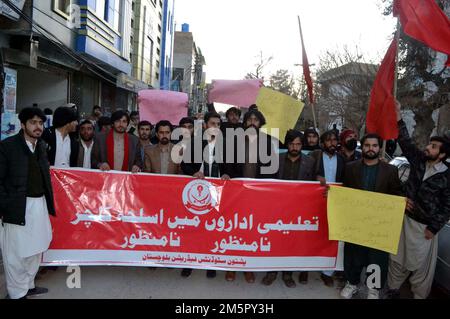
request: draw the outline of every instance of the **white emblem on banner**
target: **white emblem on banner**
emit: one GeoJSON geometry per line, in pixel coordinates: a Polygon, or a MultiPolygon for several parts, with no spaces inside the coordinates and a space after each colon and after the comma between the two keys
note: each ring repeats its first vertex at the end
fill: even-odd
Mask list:
{"type": "Polygon", "coordinates": [[[185,186],[182,196],[183,202],[187,210],[194,214],[199,215],[203,215],[209,213],[217,204],[217,191],[215,186],[205,180],[201,180],[197,179],[197,180],[192,181],[185,186]]]}

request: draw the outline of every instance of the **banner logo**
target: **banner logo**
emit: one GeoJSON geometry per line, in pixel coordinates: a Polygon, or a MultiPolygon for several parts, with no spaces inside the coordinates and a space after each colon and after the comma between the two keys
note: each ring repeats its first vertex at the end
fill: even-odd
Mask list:
{"type": "Polygon", "coordinates": [[[183,203],[187,210],[194,214],[199,215],[203,215],[209,213],[217,204],[217,191],[215,187],[209,182],[205,180],[201,180],[197,179],[187,184],[184,189],[182,195],[183,203]]]}

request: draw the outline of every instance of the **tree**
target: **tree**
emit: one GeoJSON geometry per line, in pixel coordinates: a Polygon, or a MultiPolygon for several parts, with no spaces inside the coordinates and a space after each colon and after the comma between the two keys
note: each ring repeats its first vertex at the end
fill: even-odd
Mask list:
{"type": "Polygon", "coordinates": [[[347,45],[333,50],[327,50],[319,59],[319,67],[317,71],[317,81],[319,85],[317,100],[317,108],[319,111],[319,127],[322,131],[330,128],[333,123],[342,123],[342,126],[350,128],[359,133],[364,126],[371,90],[376,73],[377,66],[365,60],[364,56],[356,45],[354,49],[349,49],[347,45]]]}
{"type": "Polygon", "coordinates": [[[275,90],[280,92],[291,96],[298,99],[300,94],[301,89],[298,82],[294,77],[294,76],[290,74],[288,70],[280,69],[275,72],[275,73],[270,75],[269,82],[269,87],[275,90]]]}
{"type": "MultiPolygon", "coordinates": [[[[436,52],[423,44],[409,37],[401,29],[399,52],[400,56],[399,63],[400,71],[398,81],[398,90],[397,97],[405,109],[410,109],[413,113],[416,124],[413,135],[415,142],[422,147],[427,144],[430,136],[436,127],[433,117],[433,113],[439,109],[442,113],[449,112],[450,104],[449,100],[450,90],[450,68],[446,67],[445,63],[447,56],[444,54],[436,52]]],[[[450,128],[449,115],[446,120],[444,115],[442,118],[442,125],[438,125],[436,134],[442,134],[450,128]]],[[[381,0],[383,5],[383,15],[392,15],[392,0],[381,0]]],[[[449,17],[450,15],[450,1],[446,0],[436,0],[437,3],[449,17]]]]}
{"type": "Polygon", "coordinates": [[[269,63],[273,60],[272,56],[265,58],[262,51],[260,51],[259,55],[255,56],[256,59],[258,59],[254,66],[255,67],[255,71],[253,72],[249,72],[245,77],[245,79],[260,79],[265,80],[264,74],[264,70],[269,63]]]}

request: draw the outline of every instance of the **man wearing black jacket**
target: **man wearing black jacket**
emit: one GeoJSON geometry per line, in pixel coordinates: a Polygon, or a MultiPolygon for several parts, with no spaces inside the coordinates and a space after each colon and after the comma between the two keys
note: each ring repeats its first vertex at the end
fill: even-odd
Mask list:
{"type": "Polygon", "coordinates": [[[399,102],[396,106],[399,134],[398,142],[410,165],[410,173],[405,186],[405,190],[408,201],[397,255],[390,255],[389,272],[388,276],[389,296],[394,298],[399,295],[398,290],[408,277],[415,300],[427,298],[431,290],[436,266],[438,245],[438,235],[440,231],[450,219],[450,171],[445,164],[446,159],[450,156],[450,142],[443,137],[436,136],[431,138],[424,151],[420,150],[413,144],[400,112],[401,107],[399,102]]]}
{"type": "Polygon", "coordinates": [[[78,115],[74,109],[69,107],[60,107],[55,110],[53,117],[53,126],[45,130],[41,138],[47,143],[47,153],[50,165],[60,168],[76,167],[78,161],[79,143],[74,134],[76,131],[78,123],[78,115]]]}
{"type": "MultiPolygon", "coordinates": [[[[331,130],[321,134],[320,141],[322,146],[322,150],[316,150],[309,154],[310,156],[315,159],[316,165],[315,171],[317,172],[317,179],[322,182],[333,183],[340,183],[343,181],[345,170],[345,160],[343,156],[339,154],[337,150],[338,140],[338,136],[335,130],[331,130]]],[[[334,287],[334,282],[333,277],[334,271],[322,271],[320,278],[327,287],[334,287]]],[[[299,281],[305,283],[307,279],[303,272],[300,275],[299,281]]]]}
{"type": "MultiPolygon", "coordinates": [[[[194,136],[190,142],[189,149],[185,151],[183,160],[181,164],[181,168],[184,174],[198,178],[203,179],[206,177],[221,178],[226,180],[230,179],[230,176],[226,174],[226,171],[222,156],[223,152],[223,138],[220,130],[221,120],[220,115],[214,112],[209,112],[205,114],[204,121],[205,136],[207,140],[202,140],[202,145],[201,149],[196,150],[195,143],[196,139],[194,136]],[[201,151],[201,154],[196,154],[196,151],[201,151]]],[[[183,269],[181,274],[184,278],[190,276],[192,271],[191,269],[183,269]]],[[[216,270],[207,270],[207,277],[212,278],[216,277],[216,270]]]]}
{"type": "Polygon", "coordinates": [[[38,271],[42,253],[47,250],[52,239],[52,230],[48,214],[55,215],[49,169],[49,165],[45,148],[45,144],[40,138],[42,134],[46,117],[39,108],[24,108],[19,115],[22,129],[18,134],[0,142],[0,216],[2,220],[0,227],[0,244],[3,260],[8,294],[11,299],[25,298],[30,295],[35,295],[47,292],[45,288],[35,287],[34,279],[38,271]]]}

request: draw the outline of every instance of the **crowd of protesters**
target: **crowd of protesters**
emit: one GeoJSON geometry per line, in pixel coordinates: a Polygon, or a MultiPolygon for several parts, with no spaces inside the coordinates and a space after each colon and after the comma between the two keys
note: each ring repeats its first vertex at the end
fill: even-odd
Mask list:
{"type": "MultiPolygon", "coordinates": [[[[48,214],[55,214],[49,170],[50,166],[61,168],[77,167],[91,169],[137,172],[153,174],[180,174],[202,179],[208,177],[225,179],[242,178],[318,181],[326,188],[326,183],[342,183],[346,187],[387,194],[406,196],[408,200],[398,255],[394,256],[378,250],[349,243],[344,244],[344,272],[321,272],[320,277],[326,286],[340,285],[342,298],[351,298],[359,291],[362,268],[375,263],[381,268],[381,287],[368,287],[368,298],[379,299],[382,287],[386,296],[395,297],[404,281],[409,278],[414,298],[426,298],[430,292],[436,262],[438,233],[450,218],[450,171],[445,163],[450,153],[449,140],[443,137],[433,137],[425,150],[420,150],[412,143],[401,117],[398,103],[399,146],[411,165],[411,172],[405,186],[401,184],[396,167],[388,164],[381,158],[382,140],[377,134],[367,134],[359,140],[357,132],[346,128],[341,133],[335,128],[320,134],[312,127],[304,131],[289,130],[284,139],[285,152],[278,151],[279,142],[261,130],[267,121],[255,104],[244,114],[235,106],[227,111],[225,122],[212,106],[200,122],[198,118],[186,117],[175,123],[165,120],[154,123],[144,120],[140,122],[138,112],[116,111],[110,117],[103,116],[101,107],[95,106],[90,117],[80,120],[75,106],[57,107],[52,116],[52,125],[44,128],[48,118],[39,108],[24,108],[19,115],[21,129],[20,133],[1,142],[0,147],[0,240],[9,298],[17,299],[45,293],[47,289],[34,286],[34,280],[39,268],[42,253],[47,250],[52,238],[48,214]],[[236,156],[225,156],[228,141],[225,132],[229,130],[246,129],[245,143],[234,146],[233,152],[245,154],[243,162],[236,161],[236,156]],[[277,169],[273,172],[251,145],[267,139],[267,151],[270,158],[277,161],[277,169]],[[202,155],[198,157],[186,149],[194,149],[195,125],[202,124],[201,134],[206,133],[202,143],[202,155]],[[173,138],[174,124],[181,130],[182,134],[173,138]],[[217,141],[220,130],[225,138],[221,144],[217,141]],[[216,161],[218,152],[223,154],[223,161],[216,161]],[[181,161],[174,158],[173,153],[180,154],[181,161]]],[[[283,271],[282,280],[287,287],[293,288],[297,285],[292,272],[283,271]]],[[[270,285],[277,279],[277,272],[267,272],[261,284],[270,285]]],[[[299,272],[298,283],[308,284],[308,272],[299,272]]],[[[255,282],[254,272],[243,272],[247,283],[255,282]]],[[[225,280],[232,281],[236,280],[236,272],[225,272],[225,280]]],[[[216,278],[216,270],[206,270],[207,278],[216,278]]],[[[180,276],[190,277],[192,269],[183,269],[180,276]]]]}

